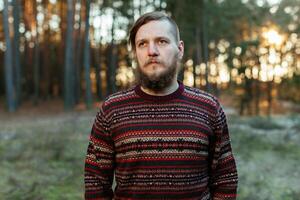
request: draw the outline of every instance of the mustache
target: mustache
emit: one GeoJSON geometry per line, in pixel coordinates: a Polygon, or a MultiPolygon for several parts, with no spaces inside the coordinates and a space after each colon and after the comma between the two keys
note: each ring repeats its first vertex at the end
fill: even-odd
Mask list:
{"type": "Polygon", "coordinates": [[[162,64],[162,63],[159,59],[155,59],[151,58],[153,59],[149,59],[145,62],[145,66],[146,65],[154,63],[158,64],[162,64]]]}

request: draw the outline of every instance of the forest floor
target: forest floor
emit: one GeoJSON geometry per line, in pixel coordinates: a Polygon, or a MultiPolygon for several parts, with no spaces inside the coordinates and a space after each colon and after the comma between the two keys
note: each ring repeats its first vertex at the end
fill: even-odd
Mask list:
{"type": "MultiPolygon", "coordinates": [[[[83,199],[83,176],[84,160],[91,126],[97,111],[97,102],[94,109],[86,111],[83,106],[78,106],[73,112],[64,112],[61,103],[44,103],[38,108],[29,106],[12,114],[1,112],[0,119],[0,199],[8,200],[13,199],[40,200],[83,199]]],[[[241,117],[232,109],[225,107],[225,111],[228,115],[229,128],[232,142],[232,146],[238,167],[239,179],[239,199],[244,200],[300,200],[300,114],[288,114],[269,117],[241,117]]]]}

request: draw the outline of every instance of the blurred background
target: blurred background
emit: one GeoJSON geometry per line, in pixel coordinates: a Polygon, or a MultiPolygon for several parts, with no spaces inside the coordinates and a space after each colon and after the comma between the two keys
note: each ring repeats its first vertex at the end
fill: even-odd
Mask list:
{"type": "Polygon", "coordinates": [[[141,15],[149,11],[160,10],[171,16],[178,24],[181,34],[181,38],[185,43],[185,53],[179,78],[185,84],[210,92],[219,98],[227,115],[233,148],[239,171],[239,199],[257,200],[262,199],[300,199],[300,12],[300,0],[130,0],[0,0],[0,178],[0,199],[83,199],[83,167],[90,129],[99,106],[104,98],[111,93],[132,87],[135,82],[135,64],[127,44],[128,32],[135,20],[141,15]]]}

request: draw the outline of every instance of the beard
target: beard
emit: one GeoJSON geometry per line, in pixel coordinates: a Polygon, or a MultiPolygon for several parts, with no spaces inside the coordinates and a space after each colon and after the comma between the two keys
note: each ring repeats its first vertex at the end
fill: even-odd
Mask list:
{"type": "MultiPolygon", "coordinates": [[[[169,66],[167,66],[162,62],[160,61],[156,64],[164,65],[168,69],[160,74],[149,75],[142,71],[140,66],[137,67],[137,75],[139,83],[142,87],[158,92],[163,91],[163,90],[171,85],[173,80],[177,74],[177,70],[179,63],[177,59],[174,59],[173,63],[169,66]]],[[[145,65],[147,65],[151,63],[150,59],[145,65]]]]}

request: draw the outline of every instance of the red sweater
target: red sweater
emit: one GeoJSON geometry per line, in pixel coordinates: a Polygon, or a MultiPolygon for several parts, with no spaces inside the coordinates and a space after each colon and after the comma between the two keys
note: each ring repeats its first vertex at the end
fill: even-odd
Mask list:
{"type": "Polygon", "coordinates": [[[111,95],[103,103],[97,115],[92,128],[85,164],[85,200],[106,199],[122,200],[127,199],[196,199],[235,199],[238,179],[235,162],[232,152],[225,114],[216,98],[209,94],[197,89],[188,87],[180,83],[178,90],[168,96],[152,96],[145,93],[138,87],[111,95]],[[113,177],[115,173],[116,187],[114,193],[112,189],[113,177]]]}

